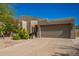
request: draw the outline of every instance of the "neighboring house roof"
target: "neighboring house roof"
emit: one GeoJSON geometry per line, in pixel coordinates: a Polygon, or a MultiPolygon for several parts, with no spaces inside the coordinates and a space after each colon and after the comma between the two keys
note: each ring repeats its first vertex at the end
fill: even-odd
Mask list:
{"type": "Polygon", "coordinates": [[[35,20],[39,20],[37,21],[42,20],[46,20],[42,18],[33,17],[29,16],[21,16],[17,18],[19,19],[17,20],[21,21],[22,20],[26,21],[35,20]]]}

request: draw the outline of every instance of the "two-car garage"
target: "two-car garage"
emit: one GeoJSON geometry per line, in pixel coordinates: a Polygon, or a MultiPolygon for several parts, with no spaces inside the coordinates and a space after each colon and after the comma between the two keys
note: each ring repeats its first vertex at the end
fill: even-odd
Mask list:
{"type": "Polygon", "coordinates": [[[40,23],[41,34],[41,37],[45,37],[54,38],[75,38],[75,32],[74,27],[74,23],[73,19],[69,18],[71,19],[65,19],[52,21],[48,21],[44,23],[42,23],[44,22],[40,23]]]}
{"type": "Polygon", "coordinates": [[[41,36],[44,37],[48,37],[53,38],[51,37],[56,38],[70,38],[71,32],[71,28],[70,24],[63,24],[61,25],[45,25],[41,26],[41,32],[42,32],[41,36]]]}

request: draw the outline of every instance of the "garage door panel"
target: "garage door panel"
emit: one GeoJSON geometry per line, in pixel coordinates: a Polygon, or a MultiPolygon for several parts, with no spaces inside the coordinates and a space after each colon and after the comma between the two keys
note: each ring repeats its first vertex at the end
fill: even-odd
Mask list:
{"type": "Polygon", "coordinates": [[[52,28],[48,27],[41,27],[42,34],[40,35],[43,37],[48,37],[61,38],[70,38],[70,27],[68,26],[61,26],[52,28]]]}

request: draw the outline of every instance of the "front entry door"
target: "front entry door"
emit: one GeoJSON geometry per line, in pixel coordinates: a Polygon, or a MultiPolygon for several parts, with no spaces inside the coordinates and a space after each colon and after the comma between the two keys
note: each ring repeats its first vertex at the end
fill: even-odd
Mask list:
{"type": "MultiPolygon", "coordinates": [[[[30,29],[30,33],[35,34],[38,34],[36,32],[37,30],[36,25],[38,25],[38,21],[31,21],[30,29]]],[[[36,36],[37,36],[38,35],[36,35],[36,36]]],[[[34,37],[35,37],[35,36],[34,35],[34,37]]]]}

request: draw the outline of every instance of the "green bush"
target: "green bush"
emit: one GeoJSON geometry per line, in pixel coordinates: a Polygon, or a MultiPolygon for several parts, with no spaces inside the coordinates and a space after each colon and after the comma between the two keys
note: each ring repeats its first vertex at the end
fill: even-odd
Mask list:
{"type": "Polygon", "coordinates": [[[13,40],[25,39],[28,39],[29,38],[29,34],[27,30],[23,29],[21,29],[18,31],[19,32],[14,35],[13,36],[13,40]]]}
{"type": "Polygon", "coordinates": [[[12,39],[15,40],[19,40],[20,38],[19,34],[17,33],[13,35],[12,39]]]}
{"type": "Polygon", "coordinates": [[[28,39],[29,38],[29,34],[27,30],[23,29],[21,29],[20,28],[19,35],[21,38],[22,39],[28,39]]]}

